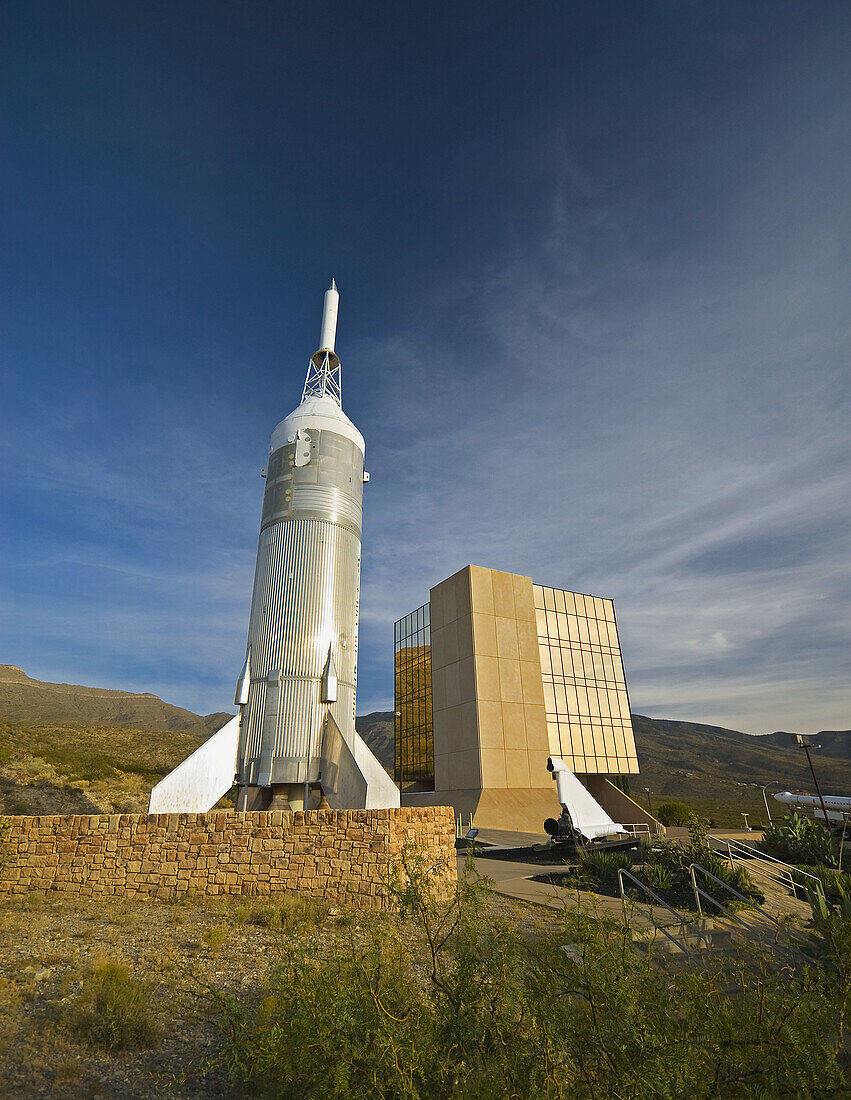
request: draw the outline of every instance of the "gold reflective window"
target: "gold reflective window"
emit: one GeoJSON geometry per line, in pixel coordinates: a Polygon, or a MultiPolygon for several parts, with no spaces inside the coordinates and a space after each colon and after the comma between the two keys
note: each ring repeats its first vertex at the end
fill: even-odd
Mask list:
{"type": "Polygon", "coordinates": [[[607,599],[533,585],[536,610],[550,745],[552,750],[557,730],[562,756],[574,771],[618,775],[637,770],[625,680],[618,645],[613,602],[607,599]]]}

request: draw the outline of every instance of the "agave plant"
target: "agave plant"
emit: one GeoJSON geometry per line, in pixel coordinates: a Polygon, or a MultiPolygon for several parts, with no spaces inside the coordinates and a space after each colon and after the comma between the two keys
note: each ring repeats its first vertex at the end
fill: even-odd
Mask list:
{"type": "Polygon", "coordinates": [[[579,868],[581,872],[594,881],[603,882],[611,881],[617,878],[618,871],[622,869],[629,870],[632,864],[632,860],[628,854],[620,852],[594,852],[583,856],[580,861],[579,868]]]}
{"type": "Polygon", "coordinates": [[[842,887],[837,886],[838,901],[835,905],[826,899],[822,891],[809,887],[807,893],[813,916],[813,929],[811,933],[808,954],[823,961],[831,973],[839,976],[846,990],[851,979],[851,898],[842,887]]]}
{"type": "Polygon", "coordinates": [[[673,876],[670,870],[666,867],[660,864],[652,863],[643,868],[640,876],[644,883],[651,889],[655,891],[670,889],[673,884],[673,876]]]}
{"type": "Polygon", "coordinates": [[[836,868],[838,857],[838,843],[821,823],[794,813],[779,821],[773,821],[765,830],[762,838],[757,844],[758,848],[776,858],[795,864],[819,864],[836,868]]]}

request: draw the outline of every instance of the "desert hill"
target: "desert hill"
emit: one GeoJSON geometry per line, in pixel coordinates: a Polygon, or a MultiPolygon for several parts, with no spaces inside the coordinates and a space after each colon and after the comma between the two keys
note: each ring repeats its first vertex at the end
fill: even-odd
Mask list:
{"type": "Polygon", "coordinates": [[[373,712],[363,716],[356,716],[356,729],[388,773],[392,776],[394,772],[394,753],[395,749],[394,732],[395,728],[393,712],[373,712]]]}
{"type": "Polygon", "coordinates": [[[223,712],[202,716],[169,704],[152,694],[43,682],[31,678],[18,667],[11,665],[0,665],[0,717],[8,721],[32,724],[77,724],[87,726],[108,726],[153,731],[187,731],[204,738],[219,729],[233,715],[223,712]]]}
{"type": "MultiPolygon", "coordinates": [[[[753,823],[764,824],[765,816],[762,792],[753,786],[769,784],[768,797],[781,790],[810,794],[815,793],[805,755],[799,747],[790,745],[789,734],[754,736],[736,731],[698,723],[653,719],[637,714],[632,714],[641,774],[630,781],[634,794],[649,786],[654,802],[677,797],[692,805],[706,816],[741,824],[740,811],[754,814],[753,823]]],[[[846,738],[851,739],[851,734],[821,734],[812,737],[815,744],[824,744],[823,749],[812,757],[823,794],[851,794],[851,765],[846,738]]],[[[771,813],[784,811],[775,802],[771,813]]]]}
{"type": "MultiPolygon", "coordinates": [[[[820,755],[851,760],[851,731],[823,731],[810,737],[812,744],[820,750],[820,755]]],[[[759,739],[768,742],[775,742],[781,745],[788,745],[792,735],[785,732],[776,732],[759,739]]]]}

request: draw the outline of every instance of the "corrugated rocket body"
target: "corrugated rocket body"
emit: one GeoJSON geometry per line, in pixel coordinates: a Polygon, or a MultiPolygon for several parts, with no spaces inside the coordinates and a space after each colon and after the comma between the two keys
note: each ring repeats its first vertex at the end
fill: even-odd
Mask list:
{"type": "Polygon", "coordinates": [[[327,429],[301,429],[304,438],[274,450],[270,454],[253,593],[248,642],[251,655],[251,682],[240,754],[240,783],[255,785],[318,782],[320,743],[325,715],[321,702],[321,681],[330,650],[336,667],[338,683],[337,700],[329,705],[332,716],[343,734],[354,728],[357,663],[357,612],[359,601],[363,453],[353,441],[327,429]],[[310,452],[309,464],[295,466],[297,445],[310,452]]]}
{"type": "Polygon", "coordinates": [[[261,806],[263,789],[300,805],[312,786],[318,785],[332,806],[359,805],[370,807],[398,805],[398,791],[355,731],[358,620],[365,448],[362,436],[342,410],[340,362],[334,351],[338,296],[334,282],[325,297],[319,350],[311,357],[300,405],[272,432],[248,634],[249,687],[242,715],[236,779],[241,789],[237,807],[261,806]]]}
{"type": "Polygon", "coordinates": [[[399,806],[399,790],[355,730],[355,722],[362,506],[365,450],[363,437],[342,410],[341,367],[334,346],[339,295],[333,282],[325,297],[319,350],[310,359],[300,405],[274,429],[270,445],[245,661],[238,680],[235,701],[240,714],[155,788],[150,802],[160,813],[177,809],[204,813],[236,782],[236,809],[300,808],[314,801],[335,808],[390,808],[399,806]]]}

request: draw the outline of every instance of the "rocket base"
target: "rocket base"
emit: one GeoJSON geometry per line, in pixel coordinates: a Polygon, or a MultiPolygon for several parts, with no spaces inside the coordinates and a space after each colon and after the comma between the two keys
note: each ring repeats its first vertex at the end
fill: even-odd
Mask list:
{"type": "Polygon", "coordinates": [[[305,784],[291,784],[281,783],[265,787],[245,785],[236,787],[235,809],[239,811],[274,810],[292,811],[321,808],[323,803],[327,806],[324,794],[318,785],[309,784],[305,801],[305,784]]]}

